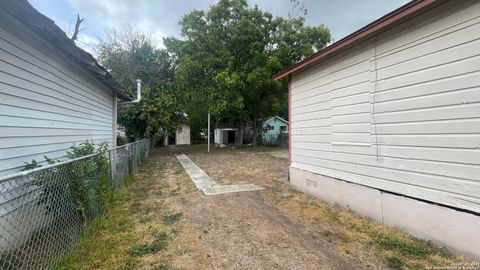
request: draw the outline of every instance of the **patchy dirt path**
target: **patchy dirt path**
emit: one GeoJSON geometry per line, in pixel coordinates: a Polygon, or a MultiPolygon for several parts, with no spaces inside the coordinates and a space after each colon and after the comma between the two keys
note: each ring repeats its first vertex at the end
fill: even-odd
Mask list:
{"type": "MultiPolygon", "coordinates": [[[[347,261],[328,248],[319,241],[306,234],[301,228],[286,217],[275,207],[265,200],[261,195],[262,191],[251,191],[210,196],[206,196],[198,191],[186,196],[169,201],[175,209],[182,212],[184,216],[182,234],[191,237],[191,241],[194,252],[188,255],[189,259],[176,259],[174,264],[179,267],[186,268],[185,261],[194,261],[192,269],[358,269],[362,268],[347,261]]],[[[184,177],[170,180],[175,181],[185,181],[184,177]]],[[[222,179],[230,184],[235,184],[229,179],[222,179]]],[[[196,158],[202,158],[202,153],[200,152],[196,158]]],[[[168,153],[165,158],[173,158],[168,153]]],[[[248,183],[250,179],[246,179],[243,183],[248,183]]]]}
{"type": "Polygon", "coordinates": [[[267,203],[255,192],[243,192],[245,193],[228,194],[183,200],[181,203],[184,208],[185,217],[189,225],[188,233],[198,235],[198,250],[206,256],[198,261],[197,267],[205,269],[352,269],[357,268],[348,263],[319,242],[307,235],[296,225],[282,214],[278,210],[267,203]]]}
{"type": "Polygon", "coordinates": [[[208,154],[203,146],[191,146],[178,149],[161,148],[156,149],[136,176],[133,184],[122,191],[119,202],[106,216],[93,226],[61,269],[114,269],[121,270],[144,269],[158,270],[175,269],[386,269],[424,269],[429,265],[445,266],[469,261],[463,258],[452,256],[426,242],[415,240],[405,234],[326,203],[294,190],[289,186],[287,178],[288,168],[283,152],[276,149],[215,149],[208,154]],[[197,189],[174,155],[180,152],[185,154],[219,184],[256,184],[266,190],[207,196],[197,189]]]}

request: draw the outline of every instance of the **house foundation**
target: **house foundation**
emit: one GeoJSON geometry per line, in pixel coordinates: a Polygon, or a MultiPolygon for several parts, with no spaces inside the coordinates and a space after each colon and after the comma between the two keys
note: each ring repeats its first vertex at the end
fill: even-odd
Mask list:
{"type": "Polygon", "coordinates": [[[364,216],[369,217],[387,225],[399,228],[418,238],[430,241],[437,245],[445,247],[458,254],[465,255],[480,259],[480,216],[475,214],[461,211],[455,209],[394,194],[373,188],[356,184],[349,182],[314,173],[290,166],[290,184],[297,189],[329,202],[352,210],[364,216]]]}

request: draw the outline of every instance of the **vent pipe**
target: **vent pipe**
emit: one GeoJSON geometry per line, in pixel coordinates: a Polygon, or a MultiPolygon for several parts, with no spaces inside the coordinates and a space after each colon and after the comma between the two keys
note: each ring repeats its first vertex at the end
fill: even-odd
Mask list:
{"type": "Polygon", "coordinates": [[[141,83],[142,83],[141,79],[137,79],[136,81],[137,91],[137,98],[134,100],[132,101],[122,102],[118,104],[126,104],[139,103],[141,100],[141,83]]]}

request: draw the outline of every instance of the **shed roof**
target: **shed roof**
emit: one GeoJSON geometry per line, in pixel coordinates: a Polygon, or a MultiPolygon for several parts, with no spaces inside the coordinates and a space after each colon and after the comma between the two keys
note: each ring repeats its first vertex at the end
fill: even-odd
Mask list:
{"type": "Polygon", "coordinates": [[[101,66],[91,54],[76,46],[74,42],[68,38],[64,32],[50,19],[36,10],[27,0],[11,0],[6,1],[0,1],[0,8],[24,25],[31,29],[38,34],[68,58],[75,62],[114,92],[117,93],[118,97],[123,100],[133,100],[133,97],[124,89],[118,83],[105,68],[101,66]]]}
{"type": "Polygon", "coordinates": [[[347,49],[352,47],[362,41],[366,40],[371,37],[387,30],[403,22],[447,1],[449,0],[414,0],[387,14],[371,23],[323,49],[275,75],[273,79],[278,80],[286,76],[299,71],[321,61],[325,60],[329,57],[337,54],[347,49]]]}

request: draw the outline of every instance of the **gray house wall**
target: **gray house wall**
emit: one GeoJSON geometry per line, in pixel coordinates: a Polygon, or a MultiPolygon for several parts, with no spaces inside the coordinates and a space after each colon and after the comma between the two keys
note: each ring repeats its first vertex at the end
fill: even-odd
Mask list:
{"type": "Polygon", "coordinates": [[[456,250],[480,257],[480,217],[442,206],[480,213],[480,1],[449,1],[353,47],[305,70],[293,74],[291,78],[291,160],[290,175],[292,184],[302,190],[352,209],[391,225],[400,226],[414,234],[449,246],[456,250]],[[438,224],[443,218],[449,225],[445,227],[438,224]]]}
{"type": "Polygon", "coordinates": [[[73,144],[89,139],[95,142],[108,141],[111,145],[114,141],[114,119],[116,99],[110,90],[96,79],[91,76],[83,69],[65,57],[41,37],[23,25],[19,23],[9,14],[0,9],[0,175],[6,174],[20,170],[24,163],[33,160],[42,161],[44,155],[53,158],[62,157],[73,144]]]}

